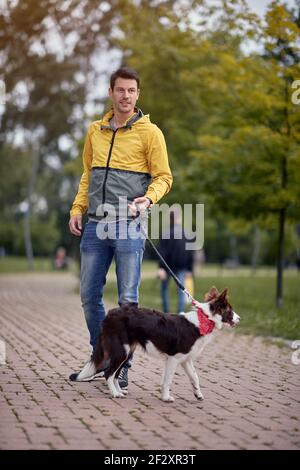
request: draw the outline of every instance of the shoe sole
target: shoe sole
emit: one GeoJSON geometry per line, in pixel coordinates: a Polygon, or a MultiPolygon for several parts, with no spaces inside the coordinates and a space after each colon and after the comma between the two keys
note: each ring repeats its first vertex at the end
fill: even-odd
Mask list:
{"type": "MultiPolygon", "coordinates": [[[[78,381],[76,377],[72,378],[72,375],[74,376],[74,374],[73,374],[69,377],[69,380],[75,382],[90,382],[98,378],[103,378],[104,376],[104,371],[102,372],[100,372],[92,376],[88,377],[79,380],[78,381]]],[[[77,376],[79,375],[78,373],[77,376]]]]}
{"type": "Polygon", "coordinates": [[[99,378],[103,378],[104,376],[104,372],[102,372],[95,374],[96,375],[77,381],[80,382],[90,382],[94,380],[99,378]]]}

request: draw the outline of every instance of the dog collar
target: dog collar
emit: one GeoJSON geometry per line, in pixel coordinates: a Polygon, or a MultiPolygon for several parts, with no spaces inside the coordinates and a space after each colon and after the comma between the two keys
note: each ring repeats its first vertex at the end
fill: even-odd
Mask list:
{"type": "Polygon", "coordinates": [[[214,330],[215,324],[213,321],[208,318],[208,317],[200,307],[197,307],[197,312],[199,324],[199,329],[201,337],[210,333],[214,330]]]}

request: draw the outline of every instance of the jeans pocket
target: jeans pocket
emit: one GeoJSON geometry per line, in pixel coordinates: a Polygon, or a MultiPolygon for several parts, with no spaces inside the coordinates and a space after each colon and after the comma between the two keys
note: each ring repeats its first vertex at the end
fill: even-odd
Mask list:
{"type": "Polygon", "coordinates": [[[85,251],[95,251],[99,244],[99,241],[96,232],[97,222],[89,222],[91,223],[85,225],[83,234],[81,238],[80,247],[80,252],[85,251]]]}

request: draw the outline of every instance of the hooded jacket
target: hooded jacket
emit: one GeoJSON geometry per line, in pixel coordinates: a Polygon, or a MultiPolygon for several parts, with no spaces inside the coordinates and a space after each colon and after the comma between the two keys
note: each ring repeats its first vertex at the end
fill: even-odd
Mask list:
{"type": "Polygon", "coordinates": [[[160,129],[150,121],[149,115],[143,115],[141,110],[135,108],[135,114],[128,119],[123,127],[114,130],[110,124],[110,120],[113,116],[113,109],[105,115],[102,120],[95,121],[89,126],[85,141],[83,152],[83,173],[79,184],[79,188],[69,215],[83,214],[88,210],[89,218],[100,219],[107,204],[114,206],[118,216],[119,198],[127,198],[128,203],[137,197],[145,196],[151,199],[153,203],[158,202],[164,195],[168,193],[172,185],[172,175],[169,167],[167,151],[164,137],[160,129]]]}

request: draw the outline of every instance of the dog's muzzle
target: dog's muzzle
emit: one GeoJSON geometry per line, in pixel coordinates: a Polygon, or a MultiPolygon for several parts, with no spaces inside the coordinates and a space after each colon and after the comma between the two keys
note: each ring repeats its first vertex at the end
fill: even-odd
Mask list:
{"type": "Polygon", "coordinates": [[[238,325],[240,321],[240,316],[238,315],[234,312],[233,311],[233,316],[231,324],[232,327],[234,327],[238,325]]]}

